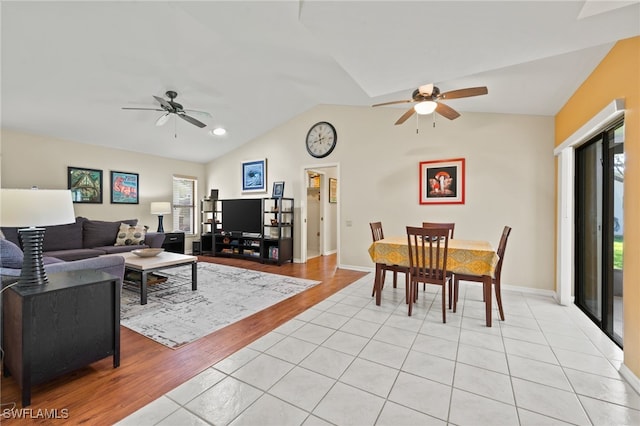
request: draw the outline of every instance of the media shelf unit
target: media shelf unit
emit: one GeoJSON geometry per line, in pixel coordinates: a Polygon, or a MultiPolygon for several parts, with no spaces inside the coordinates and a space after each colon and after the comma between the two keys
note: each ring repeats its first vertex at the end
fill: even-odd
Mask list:
{"type": "Polygon", "coordinates": [[[262,211],[263,219],[263,253],[265,261],[280,264],[289,261],[293,261],[293,233],[294,211],[294,200],[291,198],[265,198],[263,201],[263,207],[262,211]]]}
{"type": "Polygon", "coordinates": [[[200,248],[200,253],[203,255],[213,255],[213,235],[222,232],[222,226],[221,221],[222,213],[221,200],[207,198],[200,200],[200,227],[201,231],[200,248]]]}
{"type": "Polygon", "coordinates": [[[204,255],[241,258],[251,260],[281,265],[286,262],[293,262],[293,242],[294,200],[290,198],[265,198],[263,199],[239,199],[217,200],[215,206],[211,206],[211,210],[203,209],[203,232],[201,236],[201,250],[204,255]],[[216,223],[211,232],[205,232],[206,223],[216,223]]]}

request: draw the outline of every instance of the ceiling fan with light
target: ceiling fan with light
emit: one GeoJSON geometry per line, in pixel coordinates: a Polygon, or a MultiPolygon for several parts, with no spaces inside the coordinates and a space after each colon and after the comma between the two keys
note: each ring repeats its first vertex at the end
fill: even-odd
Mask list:
{"type": "Polygon", "coordinates": [[[430,114],[435,112],[451,120],[455,119],[461,115],[452,108],[440,101],[483,95],[488,93],[487,88],[483,86],[454,90],[442,93],[439,88],[430,83],[419,87],[412,93],[412,99],[386,102],[372,105],[373,107],[405,103],[418,102],[403,114],[395,123],[396,126],[403,123],[415,113],[422,115],[430,114]]]}
{"type": "Polygon", "coordinates": [[[152,108],[122,107],[122,109],[129,110],[147,110],[164,112],[165,113],[156,120],[156,126],[163,126],[169,119],[171,114],[176,115],[186,121],[198,127],[202,128],[206,127],[206,124],[188,115],[187,112],[211,117],[210,113],[203,111],[189,110],[185,110],[181,104],[175,102],[175,98],[179,95],[174,91],[168,91],[164,94],[169,98],[168,100],[154,95],[155,100],[160,104],[160,107],[152,108]]]}

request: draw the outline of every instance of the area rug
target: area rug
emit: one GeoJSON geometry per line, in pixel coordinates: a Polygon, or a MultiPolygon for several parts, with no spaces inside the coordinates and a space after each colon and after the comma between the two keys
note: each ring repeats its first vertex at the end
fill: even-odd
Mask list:
{"type": "Polygon", "coordinates": [[[122,291],[121,308],[121,324],[130,329],[173,349],[194,341],[215,331],[277,303],[318,284],[320,282],[210,263],[200,262],[198,266],[198,290],[191,291],[191,266],[168,269],[159,273],[168,278],[165,282],[149,286],[147,305],[140,305],[140,295],[136,288],[125,284],[122,291]]]}

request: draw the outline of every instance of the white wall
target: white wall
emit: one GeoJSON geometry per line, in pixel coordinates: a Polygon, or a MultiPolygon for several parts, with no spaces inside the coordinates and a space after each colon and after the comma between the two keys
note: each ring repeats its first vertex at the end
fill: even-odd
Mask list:
{"type": "MultiPolygon", "coordinates": [[[[97,220],[119,220],[137,218],[140,224],[147,225],[153,231],[157,230],[158,218],[150,213],[150,202],[155,201],[172,201],[172,178],[174,174],[193,176],[199,180],[199,194],[203,194],[205,168],[203,164],[181,161],[133,152],[118,150],[2,129],[2,134],[0,171],[2,188],[29,188],[34,185],[42,189],[67,189],[67,167],[71,166],[103,170],[103,204],[74,204],[75,215],[97,220]],[[110,188],[109,179],[111,170],[139,173],[139,205],[110,204],[110,188]]],[[[166,215],[163,220],[165,232],[172,231],[172,215],[166,215]]],[[[185,246],[188,253],[191,249],[190,239],[185,246]]],[[[196,216],[196,224],[201,220],[196,216]]]]}
{"type": "MultiPolygon", "coordinates": [[[[405,234],[405,225],[419,225],[423,221],[455,221],[457,238],[490,240],[496,247],[504,225],[513,227],[503,268],[503,284],[553,290],[554,190],[553,117],[475,113],[462,113],[461,118],[451,121],[438,117],[435,129],[430,116],[421,118],[418,135],[414,118],[399,126],[392,125],[405,110],[393,108],[345,107],[320,105],[302,114],[277,128],[206,166],[207,187],[220,189],[220,198],[256,197],[268,194],[241,194],[241,161],[267,157],[267,191],[273,181],[285,181],[285,196],[296,198],[298,217],[301,201],[306,199],[302,170],[306,167],[339,163],[339,264],[344,267],[373,268],[367,249],[372,241],[368,222],[382,221],[386,235],[405,234]],[[466,203],[462,205],[420,205],[418,195],[419,161],[466,158],[466,203]],[[338,132],[337,148],[326,159],[313,159],[306,151],[304,142],[308,129],[317,121],[330,121],[338,132]]],[[[300,238],[296,238],[294,257],[300,256],[300,238]]],[[[296,217],[296,235],[300,235],[301,219],[296,217]]]]}

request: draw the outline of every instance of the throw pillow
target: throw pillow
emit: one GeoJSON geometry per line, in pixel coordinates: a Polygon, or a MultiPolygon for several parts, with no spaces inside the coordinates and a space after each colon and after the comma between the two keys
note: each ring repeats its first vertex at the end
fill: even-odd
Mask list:
{"type": "Polygon", "coordinates": [[[138,225],[134,226],[122,223],[119,229],[115,245],[117,246],[134,245],[139,245],[144,244],[146,233],[146,229],[143,225],[138,225]]]}
{"type": "Polygon", "coordinates": [[[24,256],[22,250],[16,245],[10,241],[6,239],[0,239],[0,267],[4,268],[21,269],[23,264],[23,260],[24,256]]]}

